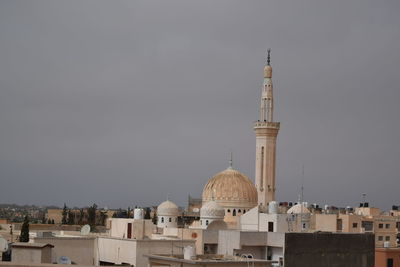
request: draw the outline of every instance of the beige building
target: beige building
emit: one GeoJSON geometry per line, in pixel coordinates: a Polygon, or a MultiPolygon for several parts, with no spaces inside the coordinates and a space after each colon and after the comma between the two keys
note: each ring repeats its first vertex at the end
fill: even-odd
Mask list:
{"type": "Polygon", "coordinates": [[[87,265],[98,265],[99,261],[98,246],[97,237],[93,236],[84,237],[72,236],[60,236],[56,237],[39,237],[33,238],[34,243],[46,243],[50,244],[54,246],[52,256],[52,262],[56,262],[61,256],[68,257],[72,262],[76,264],[87,265]]]}
{"type": "Polygon", "coordinates": [[[140,219],[110,218],[107,223],[109,227],[109,236],[115,238],[138,239],[151,238],[152,234],[156,232],[156,227],[151,220],[140,219]]]}
{"type": "Polygon", "coordinates": [[[12,256],[11,261],[14,263],[52,263],[52,251],[53,245],[45,243],[35,243],[17,242],[12,244],[12,256]]]}

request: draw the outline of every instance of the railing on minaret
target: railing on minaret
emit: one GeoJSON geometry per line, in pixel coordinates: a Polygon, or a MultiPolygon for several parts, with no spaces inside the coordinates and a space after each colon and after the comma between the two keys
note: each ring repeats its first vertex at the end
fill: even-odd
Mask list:
{"type": "Polygon", "coordinates": [[[258,201],[260,205],[266,207],[269,202],[275,200],[275,175],[276,139],[281,123],[273,121],[273,92],[271,58],[271,50],[268,48],[267,55],[267,63],[264,69],[264,79],[261,96],[260,115],[259,121],[255,122],[254,129],[256,133],[256,168],[255,172],[256,180],[256,185],[258,193],[258,201]]]}

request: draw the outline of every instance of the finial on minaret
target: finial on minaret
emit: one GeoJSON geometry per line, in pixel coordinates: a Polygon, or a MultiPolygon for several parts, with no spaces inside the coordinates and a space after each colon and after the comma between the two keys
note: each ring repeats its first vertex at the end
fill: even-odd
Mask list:
{"type": "Polygon", "coordinates": [[[267,50],[267,65],[270,66],[270,56],[271,50],[269,47],[267,50]]]}
{"type": "Polygon", "coordinates": [[[229,169],[233,169],[233,152],[230,152],[229,168],[229,169]]]}

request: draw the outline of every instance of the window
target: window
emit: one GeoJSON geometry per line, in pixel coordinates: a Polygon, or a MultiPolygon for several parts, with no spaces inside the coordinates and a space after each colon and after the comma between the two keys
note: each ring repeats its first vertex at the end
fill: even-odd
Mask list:
{"type": "Polygon", "coordinates": [[[390,236],[386,236],[385,239],[385,241],[390,241],[390,236]]]}
{"type": "Polygon", "coordinates": [[[229,208],[227,211],[229,214],[231,212],[229,208]]]}
{"type": "Polygon", "coordinates": [[[383,241],[383,236],[378,236],[378,241],[383,241]]]}
{"type": "Polygon", "coordinates": [[[353,228],[357,228],[358,224],[359,223],[353,223],[352,226],[353,228]]]}
{"type": "Polygon", "coordinates": [[[303,229],[306,229],[306,223],[303,223],[302,226],[303,229]]]}
{"type": "Polygon", "coordinates": [[[206,225],[210,224],[209,223],[208,219],[207,221],[206,219],[206,225]]]}
{"type": "Polygon", "coordinates": [[[241,213],[241,209],[240,210],[239,208],[238,213],[241,213]]]}
{"type": "Polygon", "coordinates": [[[272,222],[268,222],[268,232],[273,232],[274,230],[274,223],[272,222]]]}
{"type": "Polygon", "coordinates": [[[383,224],[380,223],[378,226],[381,230],[383,228],[383,224]]]}
{"type": "Polygon", "coordinates": [[[232,215],[235,216],[236,216],[236,210],[234,208],[232,215]]]}
{"type": "Polygon", "coordinates": [[[169,218],[169,222],[172,222],[172,218],[169,218]]]}
{"type": "Polygon", "coordinates": [[[390,224],[386,224],[385,227],[387,229],[391,228],[390,227],[390,224]]]}
{"type": "Polygon", "coordinates": [[[387,267],[393,267],[393,259],[392,258],[388,258],[387,261],[387,267]]]}
{"type": "Polygon", "coordinates": [[[243,214],[247,213],[246,212],[246,210],[243,210],[243,214]]]}
{"type": "Polygon", "coordinates": [[[161,223],[164,223],[164,217],[161,217],[161,223]]]}

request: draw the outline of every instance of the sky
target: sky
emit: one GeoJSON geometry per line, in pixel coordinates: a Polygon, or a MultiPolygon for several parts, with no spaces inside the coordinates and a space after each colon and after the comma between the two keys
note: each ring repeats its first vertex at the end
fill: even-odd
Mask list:
{"type": "Polygon", "coordinates": [[[270,1],[262,0],[228,0],[64,1],[35,1],[1,0],[0,5],[0,203],[51,205],[87,206],[93,203],[111,208],[157,205],[168,198],[182,206],[186,205],[188,196],[200,197],[204,186],[212,176],[228,167],[229,153],[233,153],[233,166],[254,181],[255,157],[255,136],[252,125],[257,119],[267,48],[271,48],[271,64],[273,68],[275,119],[281,123],[277,144],[277,201],[296,201],[303,183],[305,201],[322,205],[351,206],[360,204],[363,192],[371,206],[389,209],[394,204],[400,204],[400,104],[400,52],[400,2],[396,0],[339,0],[335,1],[305,0],[270,1]]]}

